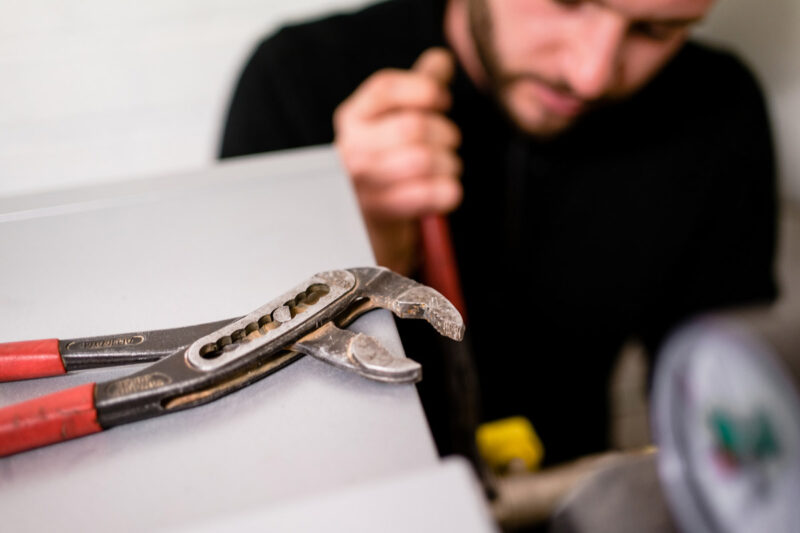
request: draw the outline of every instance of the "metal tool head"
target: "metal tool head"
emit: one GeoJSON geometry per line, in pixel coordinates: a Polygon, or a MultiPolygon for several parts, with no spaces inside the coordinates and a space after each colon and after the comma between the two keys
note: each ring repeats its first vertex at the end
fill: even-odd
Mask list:
{"type": "Polygon", "coordinates": [[[310,333],[295,343],[291,348],[295,351],[312,356],[334,366],[357,374],[370,380],[388,383],[413,383],[422,379],[422,369],[420,364],[410,359],[393,354],[376,339],[368,335],[338,328],[331,322],[310,333]]]}
{"type": "Polygon", "coordinates": [[[336,315],[334,323],[329,323],[305,336],[293,345],[291,348],[372,380],[393,383],[412,383],[420,380],[422,376],[421,366],[415,361],[392,354],[378,340],[363,334],[356,334],[338,327],[348,325],[359,316],[373,309],[381,308],[391,310],[397,317],[423,319],[430,323],[439,333],[456,340],[462,340],[464,333],[464,323],[459,313],[451,303],[435,290],[381,267],[347,269],[354,278],[354,286],[349,295],[349,303],[346,309],[336,315]]]}
{"type": "Polygon", "coordinates": [[[357,303],[343,319],[348,322],[367,311],[378,308],[388,309],[400,318],[424,319],[435,328],[437,332],[454,340],[463,340],[465,327],[463,319],[457,309],[442,295],[438,291],[381,267],[349,268],[356,278],[356,285],[357,303]]]}
{"type": "Polygon", "coordinates": [[[342,329],[363,313],[378,308],[389,309],[398,317],[424,319],[443,335],[460,341],[464,333],[464,323],[458,311],[439,292],[383,268],[369,267],[319,273],[240,319],[234,320],[195,340],[191,345],[129,376],[96,385],[95,403],[101,426],[108,427],[203,404],[239,389],[280,369],[305,354],[372,380],[391,383],[411,383],[421,379],[421,367],[417,362],[392,353],[371,336],[342,329]]]}
{"type": "Polygon", "coordinates": [[[233,365],[244,365],[248,360],[276,350],[288,349],[309,355],[374,380],[398,383],[414,382],[422,378],[419,363],[400,357],[394,356],[376,340],[364,335],[356,335],[338,328],[349,325],[355,318],[373,309],[382,308],[390,310],[399,317],[425,319],[440,333],[458,341],[464,335],[464,323],[459,313],[449,301],[432,289],[379,266],[320,272],[278,298],[247,315],[194,342],[186,351],[186,361],[196,369],[209,372],[233,365]]]}

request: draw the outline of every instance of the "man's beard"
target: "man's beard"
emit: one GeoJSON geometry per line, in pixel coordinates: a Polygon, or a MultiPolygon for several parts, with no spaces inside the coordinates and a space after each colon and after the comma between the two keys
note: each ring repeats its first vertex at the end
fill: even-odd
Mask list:
{"type": "Polygon", "coordinates": [[[494,27],[487,0],[467,0],[469,21],[469,28],[481,66],[486,74],[486,84],[485,89],[510,122],[523,132],[535,136],[549,137],[559,133],[563,128],[557,128],[553,131],[533,131],[524,125],[506,100],[505,95],[514,83],[527,80],[543,85],[552,90],[567,94],[574,94],[570,86],[563,82],[550,80],[533,72],[515,73],[509,72],[503,67],[494,42],[494,27]]]}
{"type": "Polygon", "coordinates": [[[499,85],[502,70],[493,41],[494,31],[487,0],[467,0],[469,21],[469,29],[477,52],[478,58],[487,77],[488,89],[495,97],[500,89],[499,85]]]}

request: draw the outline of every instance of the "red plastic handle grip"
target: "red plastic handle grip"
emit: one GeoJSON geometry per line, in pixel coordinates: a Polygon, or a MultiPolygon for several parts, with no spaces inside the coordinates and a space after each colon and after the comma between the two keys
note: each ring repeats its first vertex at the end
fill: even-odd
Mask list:
{"type": "Polygon", "coordinates": [[[0,457],[26,450],[102,431],[97,421],[97,414],[94,405],[94,383],[90,383],[10,406],[0,408],[0,457]]]}
{"type": "Polygon", "coordinates": [[[43,377],[62,374],[66,372],[59,350],[59,344],[58,339],[44,339],[0,344],[0,382],[43,377]]]}
{"type": "Polygon", "coordinates": [[[450,234],[449,222],[441,215],[429,215],[421,218],[421,236],[423,251],[423,276],[426,283],[438,291],[452,303],[466,321],[466,308],[461,287],[457,264],[450,234]]]}

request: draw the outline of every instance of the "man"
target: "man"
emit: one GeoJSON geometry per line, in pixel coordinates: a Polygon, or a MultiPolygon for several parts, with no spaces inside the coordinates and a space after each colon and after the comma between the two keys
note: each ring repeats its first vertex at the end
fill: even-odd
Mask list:
{"type": "MultiPolygon", "coordinates": [[[[418,268],[418,217],[430,213],[449,213],[465,293],[486,420],[522,413],[532,420],[544,442],[549,463],[606,448],[608,374],[615,355],[626,338],[638,337],[654,352],[667,329],[693,313],[711,308],[773,298],[774,167],[768,122],[760,92],[751,75],[732,56],[685,42],[691,25],[704,17],[713,0],[396,0],[355,13],[288,28],[262,43],[245,69],[231,105],[221,153],[223,157],[334,141],[355,187],[378,262],[406,274],[418,268]]],[[[404,336],[409,352],[422,359],[426,372],[422,397],[441,451],[447,451],[442,429],[448,416],[438,395],[445,377],[428,343],[414,344],[417,333],[404,336]]]]}

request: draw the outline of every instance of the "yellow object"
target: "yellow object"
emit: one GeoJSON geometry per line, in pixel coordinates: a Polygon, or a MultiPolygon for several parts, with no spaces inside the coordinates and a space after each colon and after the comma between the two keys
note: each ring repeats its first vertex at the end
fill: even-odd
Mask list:
{"type": "Polygon", "coordinates": [[[477,447],[481,456],[494,471],[506,471],[513,462],[521,462],[529,470],[537,470],[544,456],[544,448],[530,421],[526,417],[516,416],[486,423],[479,426],[476,432],[477,447]]]}

